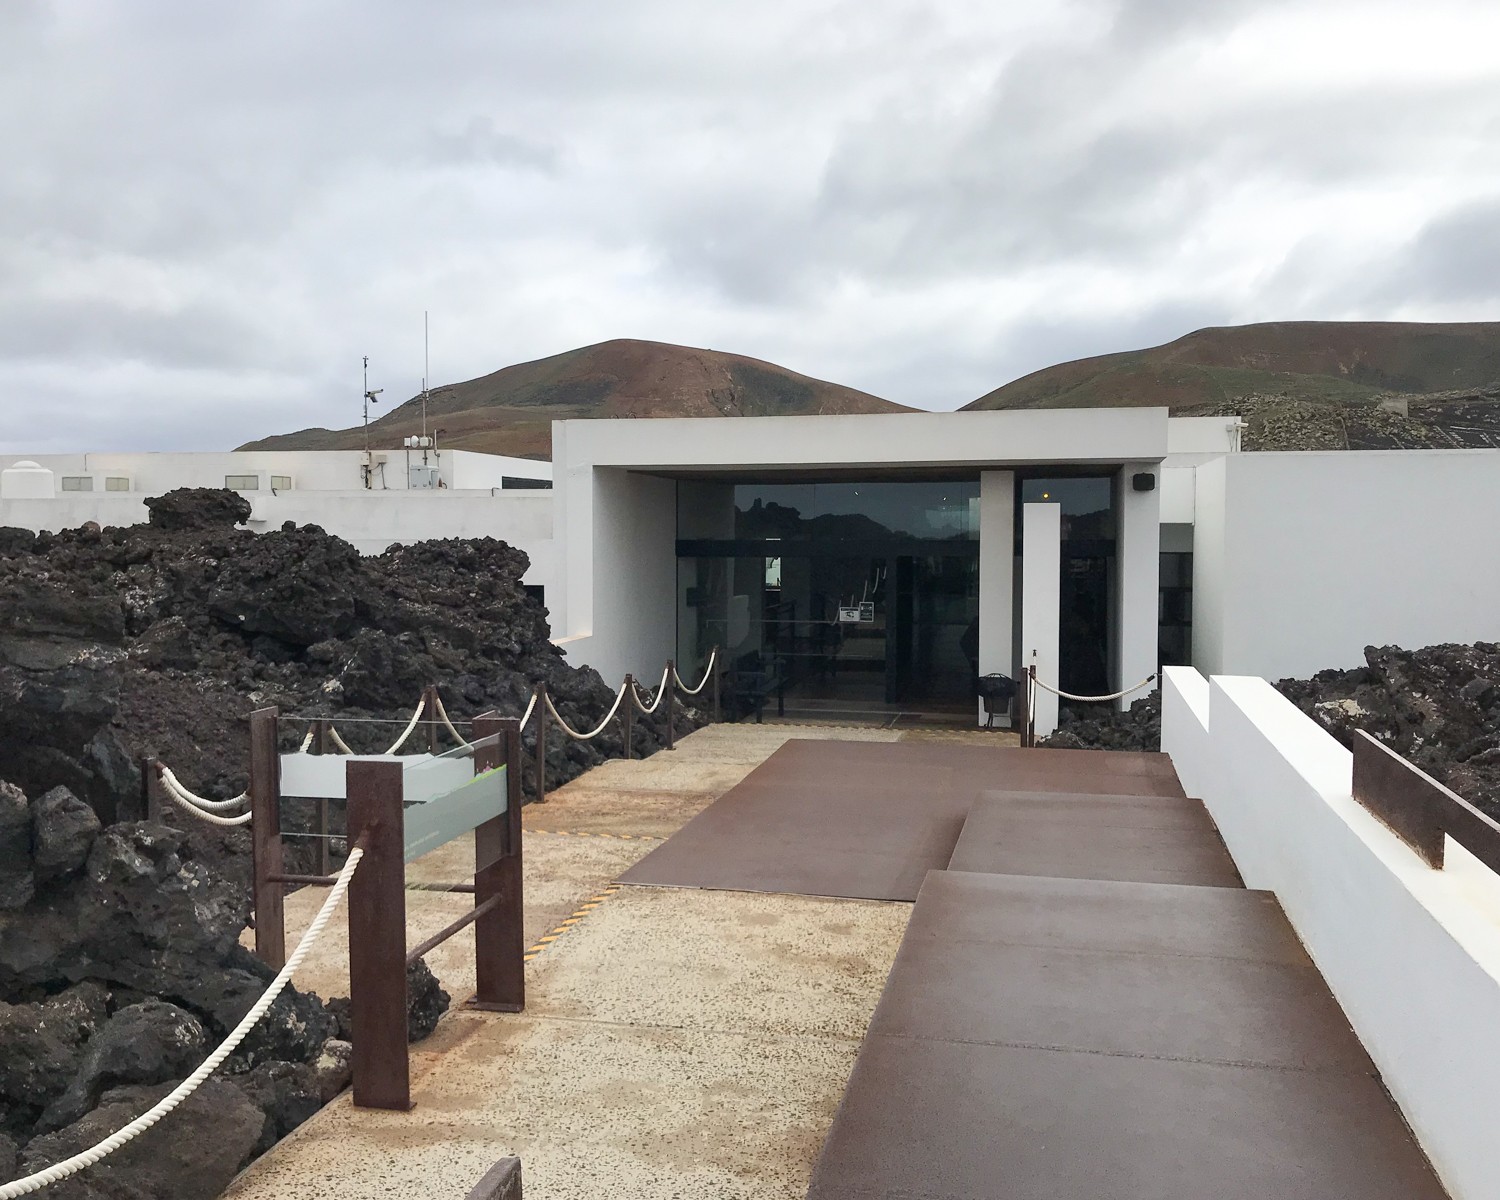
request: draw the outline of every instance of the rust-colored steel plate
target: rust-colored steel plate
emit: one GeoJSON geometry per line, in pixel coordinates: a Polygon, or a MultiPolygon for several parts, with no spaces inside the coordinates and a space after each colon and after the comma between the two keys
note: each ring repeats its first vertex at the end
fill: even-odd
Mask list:
{"type": "Polygon", "coordinates": [[[1118,1200],[1122,1198],[1260,1200],[1438,1200],[1445,1194],[1378,1080],[1362,1047],[1269,893],[1237,889],[939,872],[929,874],[811,1182],[815,1200],[922,1197],[930,1200],[1118,1200]]]}
{"type": "Polygon", "coordinates": [[[996,787],[1030,792],[1113,793],[1143,797],[1182,797],[1182,789],[1165,755],[956,746],[934,743],[879,743],[793,740],[621,877],[621,883],[913,901],[928,870],[946,867],[975,796],[996,787]]]}
{"type": "Polygon", "coordinates": [[[974,802],[948,865],[951,870],[1088,879],[1227,887],[1243,887],[1234,865],[1201,801],[1184,798],[985,793],[974,802]]]}

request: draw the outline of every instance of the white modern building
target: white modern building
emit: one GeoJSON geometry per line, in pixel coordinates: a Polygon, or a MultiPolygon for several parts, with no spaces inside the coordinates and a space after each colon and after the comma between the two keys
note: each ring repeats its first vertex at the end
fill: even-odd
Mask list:
{"type": "MultiPolygon", "coordinates": [[[[741,690],[799,713],[976,712],[975,677],[1036,667],[1041,680],[1090,696],[1130,688],[1165,664],[1195,665],[1206,673],[1287,676],[1359,664],[1365,644],[1500,640],[1500,564],[1492,531],[1500,526],[1500,451],[1241,453],[1236,418],[1172,418],[1161,408],[751,418],[565,421],[554,425],[554,464],[460,452],[388,451],[378,470],[359,452],[83,455],[0,461],[0,524],[40,529],[144,521],[144,498],[180,486],[230,486],[250,495],[253,529],[313,522],[373,553],[398,540],[494,535],[532,556],[526,583],[544,589],[555,641],[611,679],[630,671],[649,679],[672,657],[687,678],[718,645],[741,690]]],[[[1056,720],[1055,700],[1037,712],[1040,731],[1056,720]]]]}

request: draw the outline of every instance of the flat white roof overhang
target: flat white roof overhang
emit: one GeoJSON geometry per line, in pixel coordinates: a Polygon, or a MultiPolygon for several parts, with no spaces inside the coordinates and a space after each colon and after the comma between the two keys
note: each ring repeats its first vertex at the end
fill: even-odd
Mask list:
{"type": "Polygon", "coordinates": [[[966,472],[1048,465],[1062,468],[1162,461],[1167,456],[1167,408],[1112,408],[973,412],[734,418],[583,419],[554,423],[554,457],[566,456],[570,469],[584,465],[677,475],[875,471],[885,475],[917,471],[966,472]]]}

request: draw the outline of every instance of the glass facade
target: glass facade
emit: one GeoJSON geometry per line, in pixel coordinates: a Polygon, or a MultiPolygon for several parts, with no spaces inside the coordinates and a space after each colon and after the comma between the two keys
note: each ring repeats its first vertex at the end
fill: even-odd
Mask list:
{"type": "Polygon", "coordinates": [[[895,705],[939,706],[972,703],[978,639],[978,482],[879,482],[799,484],[680,483],[678,494],[679,659],[686,664],[702,663],[712,645],[723,647],[729,703],[744,713],[768,704],[846,711],[895,705]]]}

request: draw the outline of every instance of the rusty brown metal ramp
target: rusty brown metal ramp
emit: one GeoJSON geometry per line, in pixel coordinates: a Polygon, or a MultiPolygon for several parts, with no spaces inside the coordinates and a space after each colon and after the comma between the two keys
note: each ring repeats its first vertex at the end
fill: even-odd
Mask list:
{"type": "Polygon", "coordinates": [[[1445,1194],[1374,1073],[1373,1066],[1270,894],[1236,889],[935,871],[928,876],[810,1185],[810,1200],[1137,1200],[1338,1200],[1437,1200],[1445,1194]]]}
{"type": "Polygon", "coordinates": [[[974,798],[989,789],[1182,797],[1183,793],[1167,755],[1008,748],[943,743],[802,741],[788,742],[741,782],[619,878],[621,883],[913,901],[928,870],[947,866],[974,798]]]}
{"type": "Polygon", "coordinates": [[[1076,795],[1039,792],[984,792],[974,801],[948,865],[949,870],[1005,874],[1242,888],[1242,881],[1207,811],[1200,801],[1183,797],[1076,795]]]}

